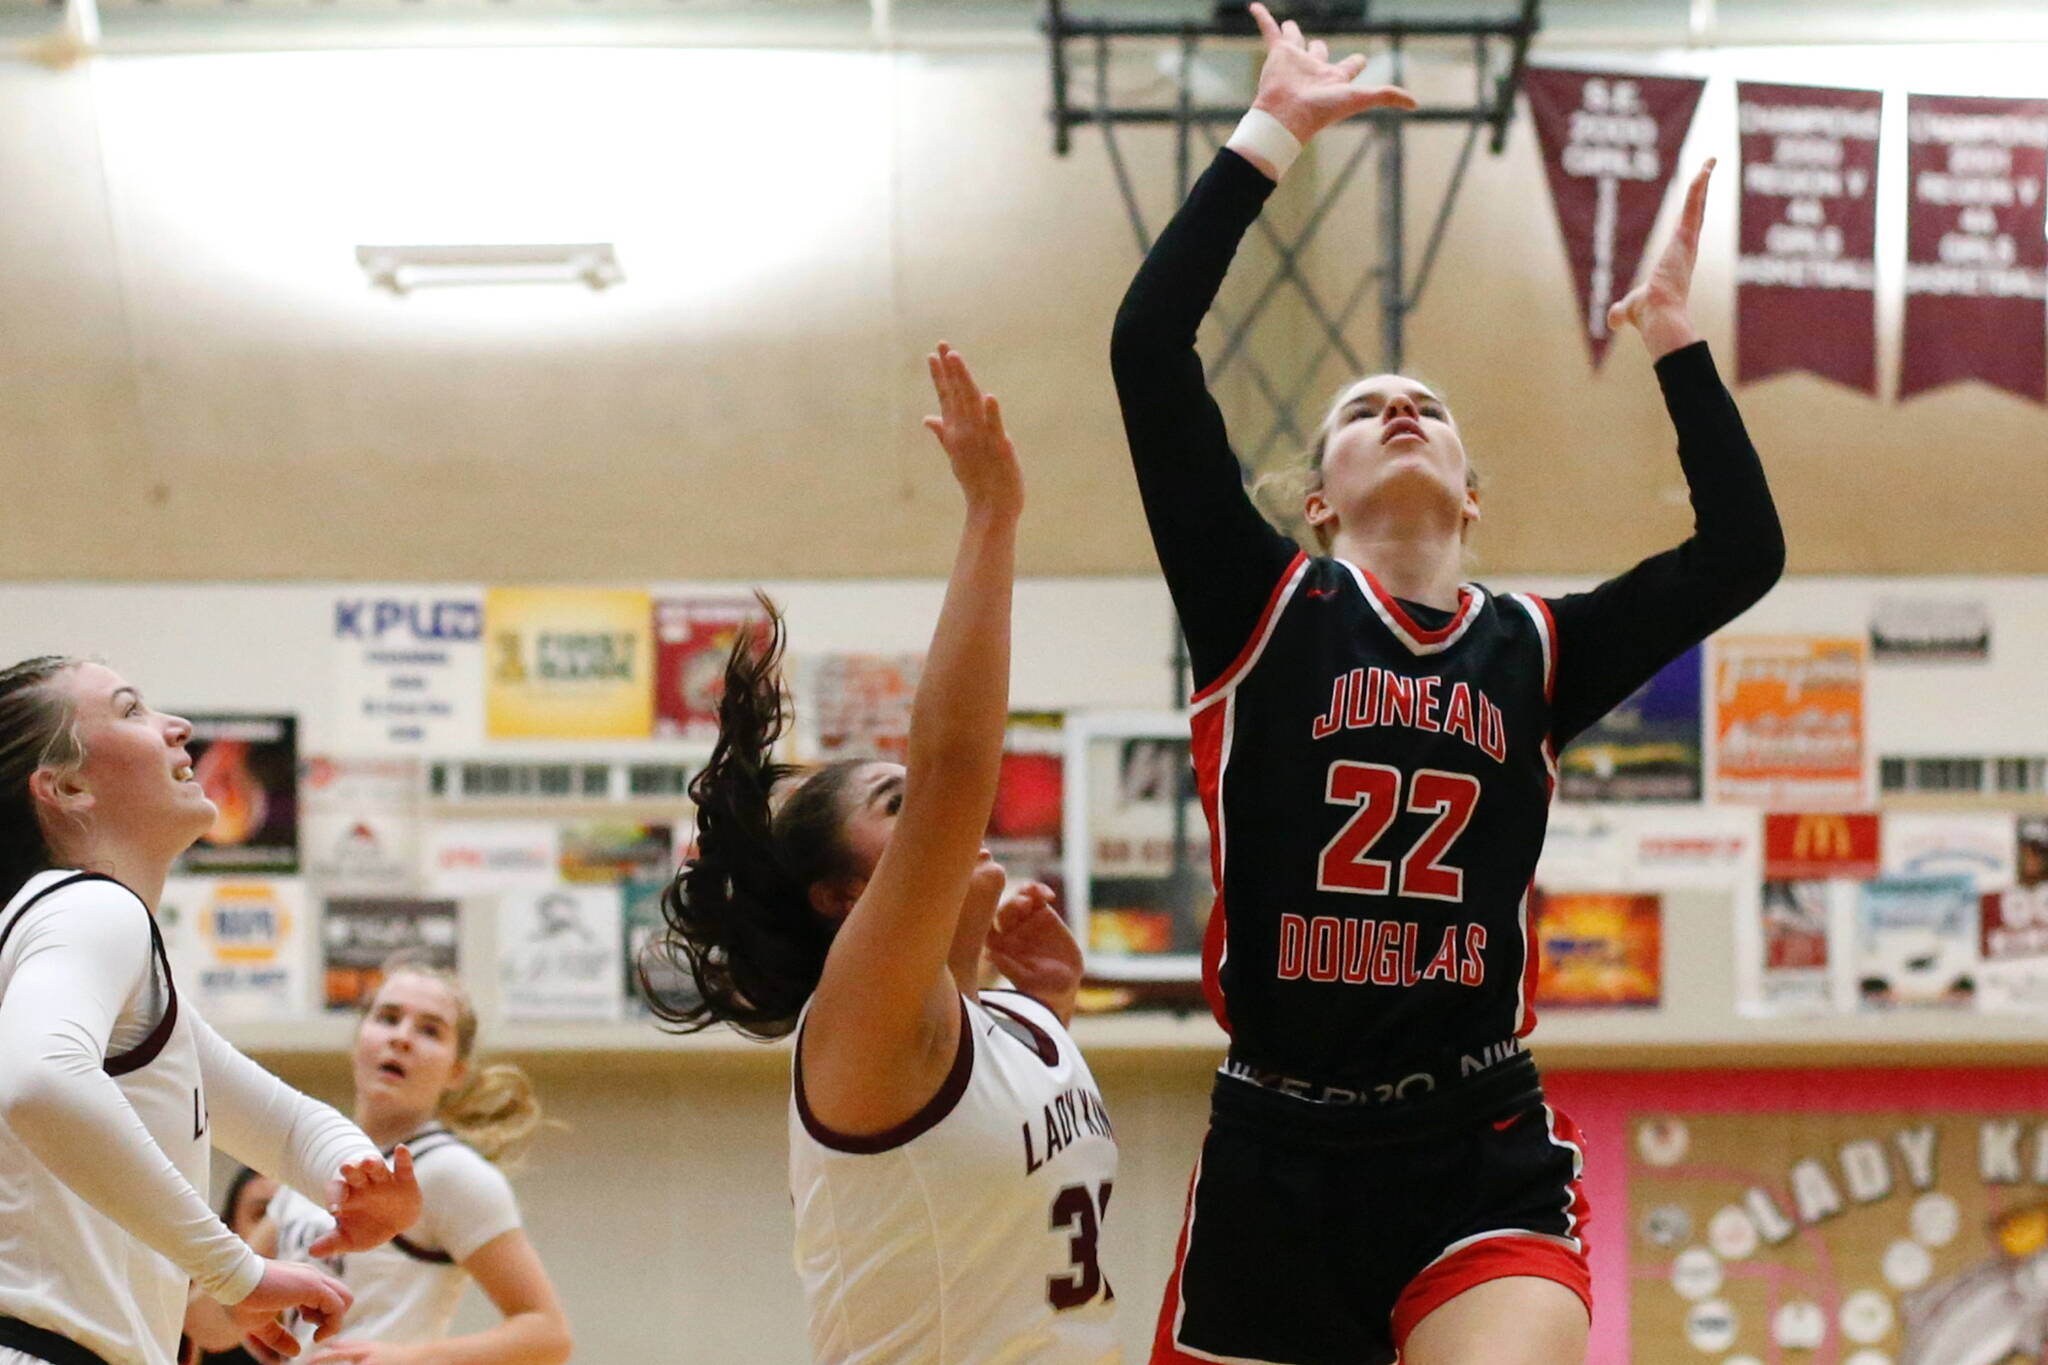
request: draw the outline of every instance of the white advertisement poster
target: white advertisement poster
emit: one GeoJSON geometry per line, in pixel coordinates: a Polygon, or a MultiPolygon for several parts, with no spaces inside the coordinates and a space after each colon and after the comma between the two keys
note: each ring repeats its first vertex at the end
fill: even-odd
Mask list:
{"type": "Polygon", "coordinates": [[[292,878],[256,879],[189,877],[168,879],[158,913],[179,992],[207,1018],[217,1020],[285,1019],[307,1014],[308,905],[304,882],[292,878]]]}
{"type": "Polygon", "coordinates": [[[301,782],[301,842],[306,875],[325,894],[408,894],[418,889],[421,869],[419,839],[422,780],[419,760],[404,757],[342,758],[315,756],[304,761],[301,782]]]}
{"type": "Polygon", "coordinates": [[[2048,882],[1981,894],[1979,1006],[1987,1012],[2048,1014],[2048,882]]]}
{"type": "Polygon", "coordinates": [[[333,669],[337,688],[336,747],[343,752],[372,754],[476,751],[483,739],[484,691],[483,599],[481,588],[369,588],[337,596],[329,603],[329,631],[334,644],[333,669]]]}
{"type": "Polygon", "coordinates": [[[500,978],[500,1010],[504,1018],[518,1020],[618,1020],[623,1014],[623,947],[622,894],[619,886],[576,885],[535,892],[504,893],[498,898],[497,947],[500,978]]]}
{"type": "Polygon", "coordinates": [[[1760,866],[1761,823],[1758,811],[1742,807],[1621,806],[1580,804],[1554,807],[1537,870],[1538,885],[1559,888],[1658,891],[1675,889],[1741,887],[1755,883],[1760,866]]]}
{"type": "Polygon", "coordinates": [[[1979,893],[2001,890],[2014,884],[2016,856],[2016,820],[2011,813],[1903,813],[1886,813],[1881,838],[1883,873],[1895,877],[1967,877],[1979,893]]]}
{"type": "Polygon", "coordinates": [[[424,828],[422,864],[428,893],[441,896],[461,896],[523,890],[543,890],[556,884],[559,878],[560,828],[547,821],[439,821],[424,828]]]}

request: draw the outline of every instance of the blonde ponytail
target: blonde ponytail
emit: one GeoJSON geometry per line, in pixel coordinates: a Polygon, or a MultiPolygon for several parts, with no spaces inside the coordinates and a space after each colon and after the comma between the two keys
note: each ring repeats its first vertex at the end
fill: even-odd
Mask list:
{"type": "Polygon", "coordinates": [[[542,1107],[529,1077],[517,1065],[497,1063],[475,1069],[467,1082],[444,1097],[437,1115],[449,1130],[491,1162],[501,1164],[521,1156],[542,1123],[542,1107]]]}

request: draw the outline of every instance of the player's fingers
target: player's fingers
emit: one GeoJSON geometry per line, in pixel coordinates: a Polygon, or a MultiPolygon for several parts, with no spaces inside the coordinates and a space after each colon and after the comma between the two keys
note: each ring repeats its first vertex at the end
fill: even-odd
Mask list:
{"type": "Polygon", "coordinates": [[[1289,45],[1297,49],[1305,49],[1305,41],[1301,28],[1295,20],[1289,19],[1282,24],[1281,31],[1284,38],[1289,45]]]}
{"type": "Polygon", "coordinates": [[[1249,6],[1250,12],[1269,50],[1281,40],[1281,30],[1268,9],[1264,4],[1254,2],[1249,6]]]}
{"type": "Polygon", "coordinates": [[[341,1229],[337,1228],[309,1245],[307,1250],[309,1255],[318,1258],[322,1258],[351,1250],[348,1237],[341,1229]]]}
{"type": "Polygon", "coordinates": [[[1346,82],[1354,81],[1364,70],[1368,62],[1367,56],[1362,53],[1352,53],[1336,64],[1336,69],[1346,82]]]}
{"type": "Polygon", "coordinates": [[[963,408],[963,415],[977,415],[984,397],[979,385],[963,357],[957,351],[950,354],[949,362],[956,376],[963,408]]]}
{"type": "Polygon", "coordinates": [[[1398,86],[1365,87],[1357,92],[1360,97],[1359,108],[1363,110],[1388,108],[1406,110],[1413,110],[1418,107],[1419,102],[1413,94],[1398,86]]]}
{"type": "Polygon", "coordinates": [[[1702,226],[1709,182],[1716,163],[1714,158],[1708,158],[1690,185],[1682,220],[1684,237],[1689,247],[1696,247],[1702,226]]]}
{"type": "Polygon", "coordinates": [[[296,1357],[300,1349],[297,1339],[274,1317],[246,1334],[268,1349],[286,1357],[296,1357]]]}
{"type": "Polygon", "coordinates": [[[956,370],[951,363],[951,347],[941,340],[932,358],[934,383],[941,405],[941,415],[949,423],[958,421],[960,416],[960,401],[956,370]]]}
{"type": "Polygon", "coordinates": [[[1319,62],[1324,63],[1328,62],[1328,44],[1320,38],[1309,42],[1307,49],[1310,56],[1319,62]]]}

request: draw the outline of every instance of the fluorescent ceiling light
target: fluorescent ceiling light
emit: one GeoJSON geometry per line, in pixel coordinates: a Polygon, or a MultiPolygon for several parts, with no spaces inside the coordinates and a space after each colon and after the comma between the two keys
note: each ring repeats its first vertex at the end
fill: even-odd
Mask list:
{"type": "Polygon", "coordinates": [[[612,243],[573,244],[418,245],[369,245],[356,247],[356,258],[372,285],[402,296],[417,288],[465,285],[580,283],[598,291],[624,280],[612,243]]]}

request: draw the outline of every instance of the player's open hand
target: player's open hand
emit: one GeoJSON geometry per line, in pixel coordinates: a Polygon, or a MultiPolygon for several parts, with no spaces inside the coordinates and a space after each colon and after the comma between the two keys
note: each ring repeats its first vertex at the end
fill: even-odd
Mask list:
{"type": "Polygon", "coordinates": [[[1056,906],[1056,898],[1051,888],[1040,882],[1030,882],[1013,889],[998,905],[986,943],[990,962],[1020,990],[1051,1008],[1064,1022],[1070,1019],[1084,969],[1082,951],[1056,906]]]}
{"type": "Polygon", "coordinates": [[[997,398],[982,392],[961,356],[943,341],[927,360],[942,415],[924,417],[924,425],[940,441],[971,510],[1015,515],[1022,510],[1022,479],[1014,447],[1006,432],[997,398]]]}
{"type": "Polygon", "coordinates": [[[1611,332],[1631,325],[1641,331],[1652,352],[1659,357],[1697,339],[1689,318],[1689,293],[1697,257],[1710,178],[1716,163],[1709,157],[1690,184],[1675,232],[1643,281],[1609,309],[1608,325],[1611,332]]]}
{"type": "Polygon", "coordinates": [[[364,1251],[386,1243],[419,1220],[422,1205],[409,1148],[398,1146],[388,1167],[380,1157],[347,1164],[329,1188],[330,1211],[336,1222],[336,1229],[310,1246],[310,1255],[320,1257],[364,1251]]]}
{"type": "Polygon", "coordinates": [[[296,1357],[301,1345],[280,1315],[295,1311],[301,1321],[315,1324],[315,1341],[333,1335],[353,1302],[351,1292],[338,1280],[312,1265],[272,1260],[264,1263],[264,1275],[250,1295],[228,1309],[238,1329],[250,1340],[279,1356],[296,1357]]]}
{"type": "Polygon", "coordinates": [[[1249,8],[1268,50],[1252,106],[1273,115],[1296,139],[1304,144],[1326,126],[1374,109],[1414,109],[1418,103],[1410,93],[1396,86],[1360,86],[1354,83],[1368,61],[1362,53],[1331,63],[1327,44],[1322,39],[1307,40],[1296,21],[1277,22],[1264,4],[1252,3],[1249,8]]]}

